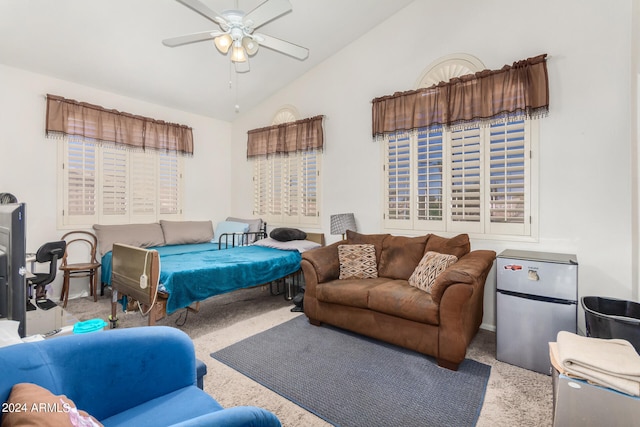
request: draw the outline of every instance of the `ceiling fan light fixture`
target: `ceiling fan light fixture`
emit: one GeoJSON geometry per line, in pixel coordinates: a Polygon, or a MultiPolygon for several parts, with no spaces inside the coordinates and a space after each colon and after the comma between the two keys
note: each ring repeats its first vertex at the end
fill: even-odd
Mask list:
{"type": "Polygon", "coordinates": [[[218,13],[211,9],[200,0],[176,0],[180,3],[218,25],[220,30],[205,31],[166,39],[161,42],[166,46],[175,47],[198,42],[213,40],[218,51],[225,55],[231,50],[231,59],[236,65],[236,72],[248,72],[248,57],[256,54],[260,47],[265,47],[300,60],[306,60],[309,54],[308,49],[278,38],[253,32],[263,25],[291,11],[292,7],[290,0],[264,0],[252,10],[247,13],[241,10],[228,10],[218,13]],[[239,67],[246,71],[238,71],[239,67]],[[246,67],[238,66],[243,63],[246,67]]]}
{"type": "Polygon", "coordinates": [[[258,51],[259,45],[253,38],[249,37],[244,37],[242,41],[242,45],[246,51],[248,55],[252,56],[253,55],[258,51]]]}
{"type": "Polygon", "coordinates": [[[222,35],[214,38],[214,43],[216,47],[221,53],[226,54],[231,46],[233,41],[230,35],[228,34],[224,34],[222,35]]]}
{"type": "Polygon", "coordinates": [[[244,49],[240,41],[237,41],[233,43],[231,56],[231,60],[234,62],[243,62],[247,61],[247,57],[244,49]]]}

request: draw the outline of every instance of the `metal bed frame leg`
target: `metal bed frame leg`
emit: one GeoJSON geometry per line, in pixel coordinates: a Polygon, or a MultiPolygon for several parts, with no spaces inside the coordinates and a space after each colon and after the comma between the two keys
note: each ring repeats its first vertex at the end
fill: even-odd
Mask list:
{"type": "Polygon", "coordinates": [[[271,296],[284,295],[285,300],[290,301],[294,298],[297,293],[301,290],[300,280],[302,273],[301,269],[289,275],[271,282],[269,283],[271,296]]]}

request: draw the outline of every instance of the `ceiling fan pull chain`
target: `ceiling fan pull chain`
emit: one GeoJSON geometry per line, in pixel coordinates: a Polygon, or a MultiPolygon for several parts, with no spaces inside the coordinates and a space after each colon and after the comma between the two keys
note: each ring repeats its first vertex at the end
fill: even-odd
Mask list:
{"type": "Polygon", "coordinates": [[[235,89],[236,90],[235,97],[235,112],[238,113],[240,112],[240,108],[238,98],[238,93],[239,89],[238,84],[238,74],[236,71],[235,76],[236,80],[235,89]]]}

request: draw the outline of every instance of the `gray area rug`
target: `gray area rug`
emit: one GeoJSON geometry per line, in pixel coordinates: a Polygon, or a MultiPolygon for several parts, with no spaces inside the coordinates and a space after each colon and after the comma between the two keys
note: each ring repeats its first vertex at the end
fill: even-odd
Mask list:
{"type": "Polygon", "coordinates": [[[456,372],[438,367],[434,359],[414,352],[325,325],[318,327],[309,324],[305,315],[293,319],[215,352],[211,356],[331,423],[340,426],[474,426],[478,419],[491,369],[488,365],[467,358],[456,372]]]}

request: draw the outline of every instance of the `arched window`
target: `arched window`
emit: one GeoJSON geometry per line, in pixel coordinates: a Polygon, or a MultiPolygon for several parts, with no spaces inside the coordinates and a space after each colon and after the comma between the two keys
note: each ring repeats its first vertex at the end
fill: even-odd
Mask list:
{"type": "MultiPolygon", "coordinates": [[[[272,225],[319,225],[320,170],[321,156],[319,150],[293,152],[286,155],[275,155],[253,158],[254,206],[254,215],[259,216],[272,225]]],[[[277,111],[272,121],[272,125],[294,122],[300,119],[299,114],[293,106],[286,106],[277,111]]]]}
{"type": "MultiPolygon", "coordinates": [[[[537,239],[537,222],[535,205],[537,201],[537,184],[534,149],[537,145],[537,122],[531,119],[513,120],[508,118],[500,122],[467,124],[463,126],[450,128],[439,126],[411,131],[399,131],[384,136],[384,189],[385,193],[384,226],[386,230],[410,230],[467,233],[485,238],[501,238],[505,236],[520,236],[537,239]]],[[[479,59],[467,54],[456,54],[441,58],[429,66],[416,82],[415,89],[430,87],[453,78],[482,71],[485,67],[479,59]]]]}

